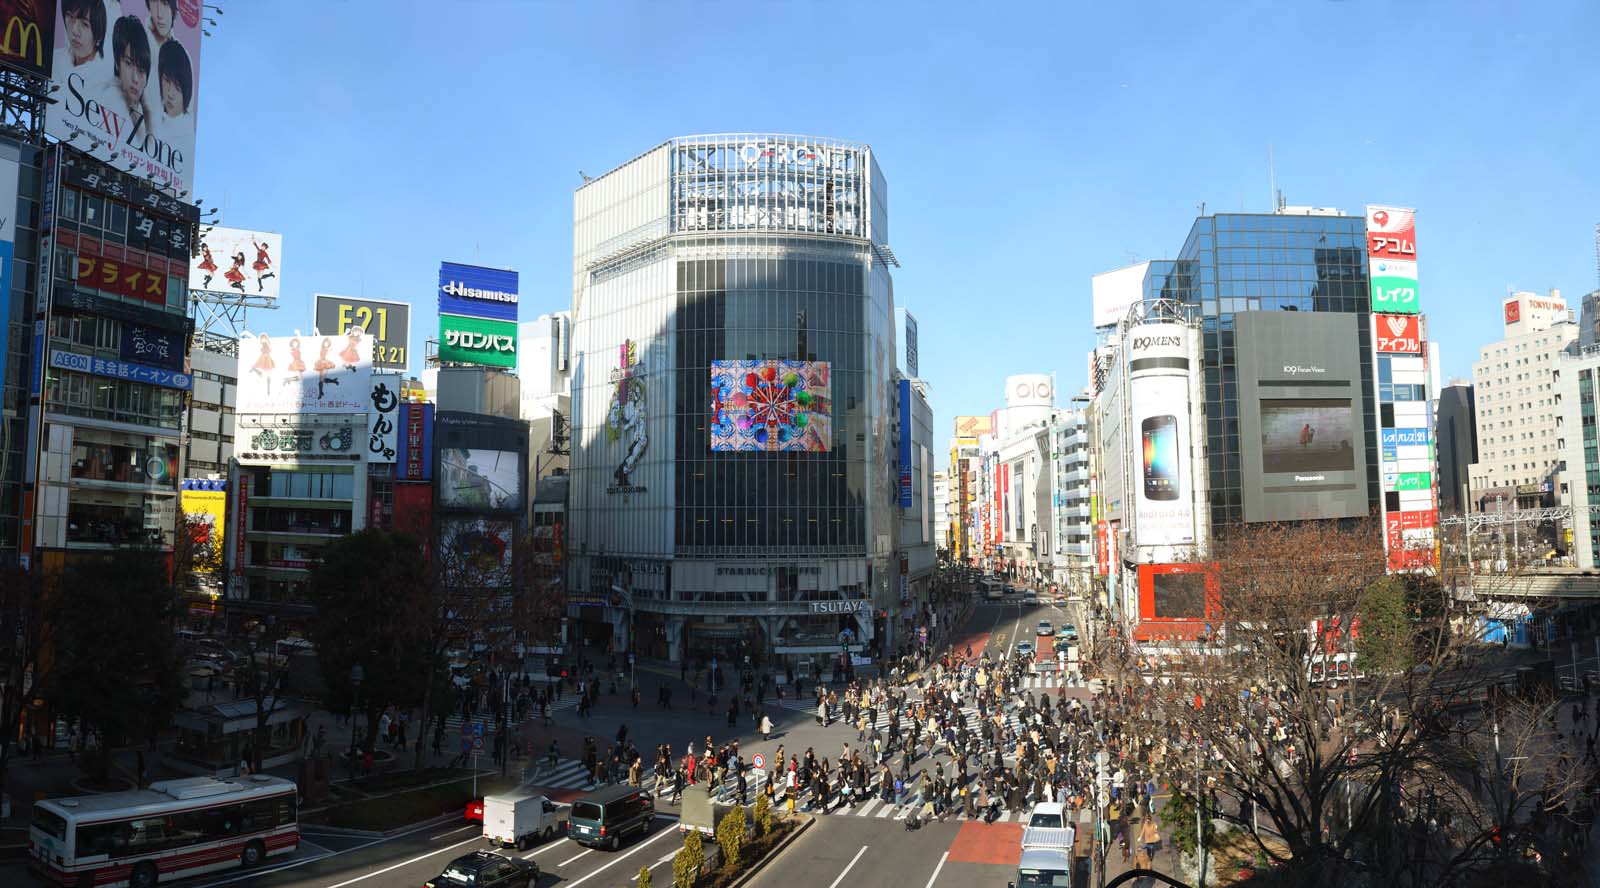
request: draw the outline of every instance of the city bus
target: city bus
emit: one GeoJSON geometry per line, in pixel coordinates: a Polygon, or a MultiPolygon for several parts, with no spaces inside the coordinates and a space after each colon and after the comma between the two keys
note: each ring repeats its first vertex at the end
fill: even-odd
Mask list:
{"type": "Polygon", "coordinates": [[[64,885],[125,886],[141,888],[231,867],[254,867],[270,856],[293,853],[299,842],[297,788],[294,782],[266,774],[228,779],[197,777],[155,782],[143,790],[47,799],[35,802],[30,827],[30,869],[48,884],[64,885]]]}
{"type": "Polygon", "coordinates": [[[985,600],[996,601],[1003,599],[1003,586],[999,583],[993,580],[987,579],[979,580],[978,589],[982,596],[985,600]]]}

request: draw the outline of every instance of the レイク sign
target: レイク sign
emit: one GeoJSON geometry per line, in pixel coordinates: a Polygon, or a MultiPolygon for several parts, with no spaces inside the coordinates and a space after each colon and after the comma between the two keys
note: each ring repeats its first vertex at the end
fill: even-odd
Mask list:
{"type": "Polygon", "coordinates": [[[1371,308],[1373,312],[1416,314],[1419,309],[1418,299],[1417,266],[1415,261],[1374,259],[1371,263],[1370,274],[1371,298],[1371,308]]]}
{"type": "Polygon", "coordinates": [[[1374,314],[1376,333],[1375,339],[1377,352],[1384,353],[1420,354],[1422,346],[1420,335],[1420,321],[1417,315],[1374,314]]]}

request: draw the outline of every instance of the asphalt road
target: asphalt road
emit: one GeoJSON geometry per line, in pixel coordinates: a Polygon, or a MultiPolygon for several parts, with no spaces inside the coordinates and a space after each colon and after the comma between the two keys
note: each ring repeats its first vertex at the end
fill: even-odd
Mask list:
{"type": "MultiPolygon", "coordinates": [[[[756,881],[758,885],[814,885],[824,888],[877,885],[911,888],[938,885],[1002,886],[1014,877],[1020,830],[1013,814],[1000,823],[937,822],[907,833],[903,820],[910,808],[870,803],[848,810],[832,809],[785,853],[783,864],[756,881]]],[[[256,871],[219,874],[178,883],[189,888],[382,888],[422,885],[456,856],[484,847],[477,825],[450,822],[383,839],[342,836],[306,827],[301,848],[293,858],[274,860],[256,871]]],[[[854,730],[837,723],[825,728],[816,724],[809,701],[787,700],[763,709],[778,723],[772,740],[763,743],[744,717],[730,730],[724,718],[708,715],[702,694],[698,709],[657,710],[648,704],[637,711],[622,705],[582,721],[570,710],[557,718],[600,738],[602,750],[623,721],[646,757],[658,742],[669,742],[678,756],[691,739],[699,746],[708,732],[718,744],[737,738],[746,757],[759,753],[770,759],[779,743],[796,756],[812,746],[820,757],[836,758],[843,743],[858,746],[854,730]]],[[[540,887],[632,888],[640,866],[651,866],[657,885],[670,880],[670,857],[679,846],[675,809],[662,800],[655,830],[613,852],[586,849],[563,837],[520,854],[538,862],[544,874],[540,887]]],[[[1019,596],[1004,603],[983,603],[956,633],[956,647],[1004,653],[1019,639],[1037,642],[1037,621],[1083,624],[1072,606],[1022,606],[1019,596]]],[[[567,780],[546,790],[553,797],[566,801],[584,791],[582,780],[567,780]]],[[[0,867],[0,885],[32,884],[21,866],[0,867]]],[[[918,763],[931,771],[941,756],[918,763]]],[[[1072,689],[1069,694],[1087,696],[1087,690],[1072,689]]]]}

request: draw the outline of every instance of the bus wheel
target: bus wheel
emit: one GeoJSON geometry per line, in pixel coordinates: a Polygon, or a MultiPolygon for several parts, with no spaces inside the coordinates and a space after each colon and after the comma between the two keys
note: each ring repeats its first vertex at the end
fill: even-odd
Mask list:
{"type": "Polygon", "coordinates": [[[131,872],[129,884],[131,888],[152,888],[157,884],[158,874],[156,867],[152,863],[144,862],[135,866],[131,872]]]}
{"type": "Polygon", "coordinates": [[[264,856],[264,849],[260,841],[250,841],[244,848],[241,854],[241,867],[246,868],[252,868],[260,864],[264,856]]]}

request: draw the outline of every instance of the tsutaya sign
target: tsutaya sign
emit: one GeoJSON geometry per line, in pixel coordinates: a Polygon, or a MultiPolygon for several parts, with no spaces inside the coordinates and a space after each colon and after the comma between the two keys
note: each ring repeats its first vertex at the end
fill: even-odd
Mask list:
{"type": "Polygon", "coordinates": [[[848,614],[866,611],[869,603],[865,600],[834,600],[830,601],[810,601],[810,613],[815,614],[848,614]]]}

